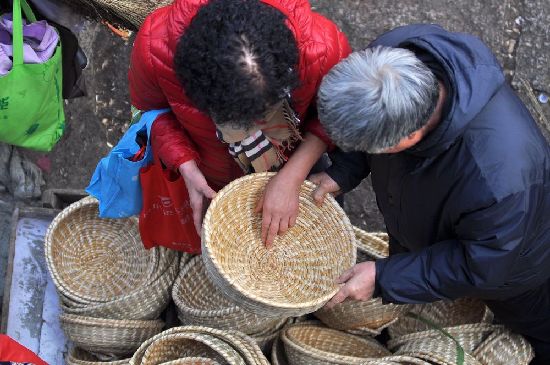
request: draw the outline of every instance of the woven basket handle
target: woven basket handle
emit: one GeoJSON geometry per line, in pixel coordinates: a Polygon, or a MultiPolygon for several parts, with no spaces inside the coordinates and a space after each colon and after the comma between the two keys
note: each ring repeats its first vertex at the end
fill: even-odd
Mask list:
{"type": "Polygon", "coordinates": [[[464,365],[464,360],[465,356],[463,347],[460,344],[454,337],[438,324],[428,319],[411,312],[406,313],[406,317],[407,316],[420,321],[427,325],[431,328],[437,330],[450,339],[455,343],[456,347],[457,357],[456,361],[457,365],[464,365]]]}

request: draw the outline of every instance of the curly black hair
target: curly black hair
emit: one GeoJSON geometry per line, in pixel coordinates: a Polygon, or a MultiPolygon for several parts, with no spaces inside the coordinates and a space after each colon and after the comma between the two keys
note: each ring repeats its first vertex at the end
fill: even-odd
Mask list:
{"type": "Polygon", "coordinates": [[[276,9],[257,0],[212,0],[199,10],[179,40],[174,57],[175,72],[183,86],[185,92],[198,109],[208,114],[219,125],[228,124],[240,128],[249,128],[255,120],[261,119],[269,108],[285,98],[298,84],[298,51],[294,35],[285,23],[286,16],[276,9]]]}

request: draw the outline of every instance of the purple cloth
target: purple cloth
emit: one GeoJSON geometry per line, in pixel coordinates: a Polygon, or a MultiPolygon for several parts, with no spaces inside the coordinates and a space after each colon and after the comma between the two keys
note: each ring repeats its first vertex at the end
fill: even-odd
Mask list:
{"type": "MultiPolygon", "coordinates": [[[[54,27],[50,26],[46,21],[39,21],[29,24],[23,19],[23,53],[24,63],[29,64],[44,63],[52,57],[59,41],[59,37],[54,27]]],[[[13,51],[12,42],[13,26],[11,14],[6,14],[0,17],[0,77],[8,74],[12,67],[12,62],[13,51]]]]}

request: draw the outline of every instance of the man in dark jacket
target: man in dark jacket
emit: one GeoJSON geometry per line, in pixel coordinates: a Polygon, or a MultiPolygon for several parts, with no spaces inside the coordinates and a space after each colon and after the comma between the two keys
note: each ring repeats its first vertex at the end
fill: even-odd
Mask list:
{"type": "Polygon", "coordinates": [[[528,111],[505,80],[498,62],[490,51],[478,38],[465,34],[449,32],[436,25],[412,25],[394,29],[375,40],[368,49],[353,54],[332,69],[322,82],[318,100],[319,117],[330,137],[343,150],[332,154],[333,165],[325,172],[310,178],[320,186],[314,194],[318,201],[328,192],[345,192],[354,188],[370,173],[379,208],[384,218],[390,240],[390,258],[359,264],[341,276],[342,288],[329,304],[333,305],[347,298],[365,300],[374,295],[393,303],[422,303],[468,296],[483,299],[501,322],[527,337],[536,351],[535,364],[550,364],[550,148],[528,111]]]}

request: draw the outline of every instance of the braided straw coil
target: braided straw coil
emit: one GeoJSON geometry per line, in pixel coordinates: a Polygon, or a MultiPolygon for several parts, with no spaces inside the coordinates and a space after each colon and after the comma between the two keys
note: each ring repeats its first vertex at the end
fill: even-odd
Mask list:
{"type": "Polygon", "coordinates": [[[484,365],[528,365],[534,357],[534,353],[532,347],[524,337],[518,334],[513,333],[505,328],[501,328],[496,330],[482,343],[477,347],[473,354],[478,361],[484,365]]]}
{"type": "Polygon", "coordinates": [[[145,320],[158,318],[169,302],[171,289],[178,272],[178,260],[177,255],[171,255],[172,261],[162,274],[158,275],[157,279],[142,287],[138,288],[132,292],[113,301],[99,304],[83,306],[72,306],[62,304],[62,308],[65,313],[98,318],[123,319],[138,319],[145,320]]]}
{"type": "Polygon", "coordinates": [[[336,330],[314,325],[300,324],[287,327],[282,331],[281,336],[284,346],[286,354],[290,364],[309,364],[313,365],[336,364],[346,365],[359,364],[364,364],[370,358],[379,358],[391,355],[391,353],[375,340],[362,338],[336,330]]]}
{"type": "MultiPolygon", "coordinates": [[[[182,326],[172,328],[157,335],[144,342],[136,351],[130,361],[130,365],[140,365],[144,364],[144,357],[150,346],[158,340],[170,335],[177,334],[198,334],[207,335],[218,339],[231,346],[237,352],[247,365],[269,365],[269,363],[254,340],[238,331],[221,330],[197,326],[182,326]]],[[[210,347],[203,347],[203,354],[194,354],[188,356],[195,356],[211,358],[223,364],[223,358],[217,352],[213,352],[210,347]]]]}
{"type": "Polygon", "coordinates": [[[178,317],[184,325],[198,325],[222,329],[235,329],[247,334],[254,334],[267,331],[272,331],[274,327],[281,322],[281,317],[261,316],[251,311],[242,308],[223,294],[209,278],[200,256],[195,256],[183,267],[174,284],[172,292],[172,296],[177,307],[178,317]]]}
{"type": "Polygon", "coordinates": [[[164,335],[157,338],[150,344],[145,352],[141,361],[141,365],[155,365],[173,361],[188,357],[202,357],[207,358],[219,363],[241,365],[246,365],[239,353],[231,346],[225,342],[211,335],[202,333],[185,333],[183,332],[164,335]]]}
{"type": "Polygon", "coordinates": [[[103,361],[99,359],[95,356],[83,350],[76,347],[73,347],[66,356],[65,361],[66,365],[129,365],[129,359],[116,360],[108,361],[103,361]]]}
{"type": "Polygon", "coordinates": [[[87,351],[94,353],[99,353],[115,357],[122,355],[128,355],[134,351],[146,340],[160,332],[164,324],[161,320],[121,320],[101,319],[88,317],[84,317],[68,314],[61,314],[60,319],[61,325],[68,339],[72,341],[75,345],[87,351]]]}
{"type": "Polygon", "coordinates": [[[278,338],[281,331],[284,327],[293,323],[294,319],[287,319],[281,321],[272,328],[268,330],[258,333],[249,336],[254,339],[264,354],[270,354],[274,341],[278,338]]]}
{"type": "MultiPolygon", "coordinates": [[[[444,328],[442,329],[452,336],[462,347],[467,352],[472,352],[492,333],[500,327],[498,326],[486,323],[476,323],[472,324],[469,324],[444,328]]],[[[388,341],[387,346],[390,350],[394,351],[409,343],[423,339],[432,339],[434,342],[444,338],[446,342],[447,338],[438,328],[426,331],[411,333],[388,341]]]]}
{"type": "MultiPolygon", "coordinates": [[[[492,314],[485,304],[480,300],[472,298],[463,298],[453,301],[440,301],[426,304],[408,305],[409,311],[442,327],[451,327],[465,324],[480,323],[491,323],[493,318],[492,314]]],[[[411,333],[429,330],[431,327],[427,324],[417,319],[407,316],[400,316],[396,322],[388,327],[389,333],[392,338],[399,337],[411,333]]]]}
{"type": "Polygon", "coordinates": [[[394,322],[398,317],[402,313],[408,309],[408,305],[382,304],[382,298],[376,298],[366,301],[347,300],[329,309],[324,307],[315,312],[315,316],[328,326],[336,329],[345,330],[370,330],[376,335],[380,333],[382,329],[394,322]]]}
{"type": "Polygon", "coordinates": [[[102,219],[98,217],[98,203],[95,198],[86,197],[63,210],[50,224],[45,239],[45,245],[47,265],[57,289],[63,296],[77,303],[88,304],[112,301],[142,286],[150,280],[158,266],[158,250],[145,250],[139,236],[137,218],[121,219],[102,219]]]}
{"type": "Polygon", "coordinates": [[[353,230],[348,218],[331,196],[319,208],[311,198],[315,185],[307,181],[301,187],[299,199],[299,212],[296,224],[283,235],[275,238],[273,246],[267,250],[261,239],[261,216],[253,211],[273,172],[248,175],[232,182],[218,193],[208,208],[203,225],[203,258],[208,273],[214,282],[228,296],[241,306],[260,314],[273,316],[277,315],[296,316],[314,311],[324,305],[340,289],[334,280],[343,272],[354,264],[356,259],[353,230]]]}
{"type": "Polygon", "coordinates": [[[361,262],[383,258],[387,257],[389,254],[389,239],[387,234],[382,232],[367,232],[355,226],[353,228],[356,239],[357,249],[358,253],[357,262],[361,262]]]}

